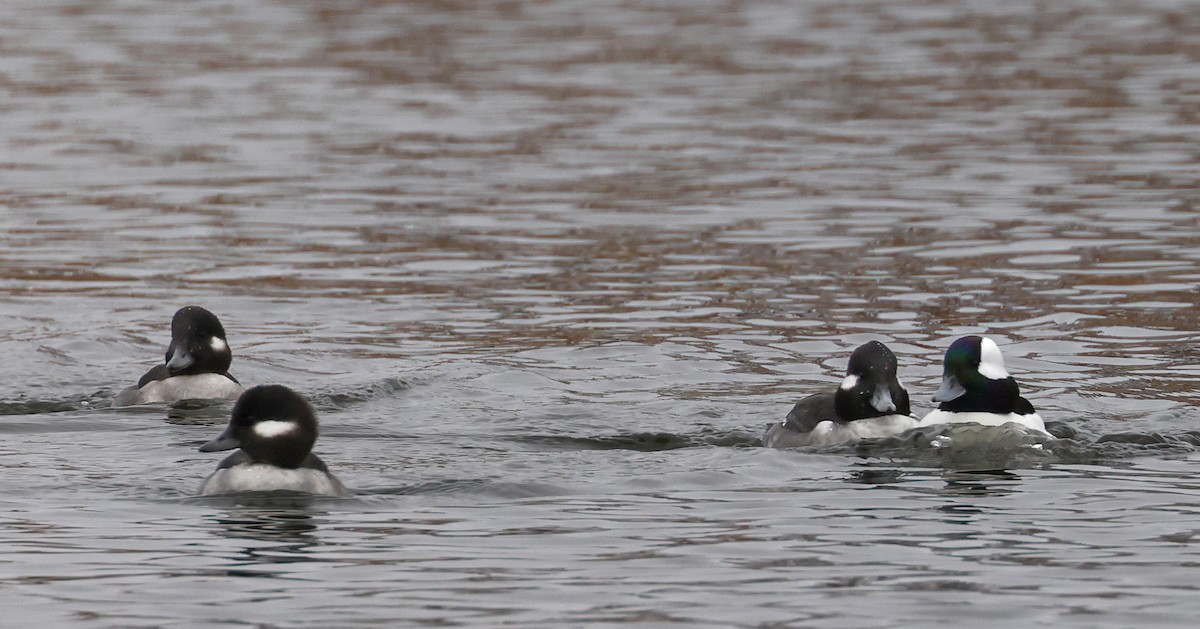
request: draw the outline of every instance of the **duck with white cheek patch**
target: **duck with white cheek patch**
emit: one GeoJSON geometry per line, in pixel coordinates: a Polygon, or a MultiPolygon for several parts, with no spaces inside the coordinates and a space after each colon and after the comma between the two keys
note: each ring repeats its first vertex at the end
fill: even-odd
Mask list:
{"type": "Polygon", "coordinates": [[[205,480],[199,493],[205,495],[240,492],[287,491],[327,496],[346,496],[350,492],[328,469],[322,460],[311,452],[317,437],[317,421],[314,409],[300,396],[283,385],[262,385],[247,390],[234,406],[230,422],[222,435],[200,447],[201,453],[239,449],[220,463],[216,471],[205,480]]]}
{"type": "Polygon", "coordinates": [[[877,341],[871,341],[859,347],[851,354],[845,378],[837,390],[808,396],[797,403],[783,422],[769,426],[764,436],[764,446],[779,448],[846,443],[860,439],[886,437],[902,433],[916,426],[918,420],[910,414],[908,393],[897,378],[897,358],[886,345],[877,341]]]}
{"type": "Polygon", "coordinates": [[[163,363],[152,368],[139,380],[138,384],[125,389],[114,398],[113,406],[123,406],[156,403],[170,403],[188,399],[237,399],[244,389],[228,371],[232,358],[223,327],[217,317],[206,309],[196,306],[187,306],[177,311],[172,320],[172,338],[163,363]]]}
{"type": "Polygon", "coordinates": [[[965,336],[954,341],[945,354],[942,384],[933,397],[933,401],[939,403],[939,407],[921,419],[920,426],[963,423],[971,423],[989,426],[999,426],[1009,423],[1016,423],[1030,430],[1048,435],[1043,421],[1029,401],[1020,396],[1018,384],[1005,368],[1002,355],[996,343],[990,338],[978,336],[965,336]]]}

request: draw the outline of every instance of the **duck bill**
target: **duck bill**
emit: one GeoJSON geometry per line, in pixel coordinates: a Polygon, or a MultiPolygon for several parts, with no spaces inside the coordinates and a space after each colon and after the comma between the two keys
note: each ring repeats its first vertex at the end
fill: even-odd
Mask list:
{"type": "Polygon", "coordinates": [[[166,364],[167,369],[170,374],[177,374],[192,366],[195,362],[194,358],[183,345],[175,344],[171,346],[166,364]]]}
{"type": "Polygon", "coordinates": [[[240,447],[240,441],[232,435],[232,427],[229,427],[218,437],[206,443],[199,448],[199,452],[213,452],[230,450],[240,447]]]}
{"type": "Polygon", "coordinates": [[[897,409],[896,405],[891,395],[890,391],[886,385],[881,385],[876,387],[870,401],[871,406],[877,411],[883,413],[894,413],[897,409]]]}
{"type": "Polygon", "coordinates": [[[946,402],[954,400],[960,397],[966,393],[966,389],[961,385],[953,375],[945,375],[940,387],[935,393],[932,399],[935,402],[946,402]]]}

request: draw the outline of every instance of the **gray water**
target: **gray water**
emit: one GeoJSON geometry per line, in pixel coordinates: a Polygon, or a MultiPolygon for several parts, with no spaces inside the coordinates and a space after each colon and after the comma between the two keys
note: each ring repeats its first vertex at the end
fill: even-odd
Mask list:
{"type": "Polygon", "coordinates": [[[494,1],[364,2],[40,2],[4,1],[0,44],[0,625],[97,627],[638,626],[839,627],[950,626],[1191,626],[1200,610],[1200,369],[1196,297],[1200,278],[1200,14],[1189,2],[494,1]],[[879,338],[896,352],[917,413],[929,411],[945,346],[970,332],[997,338],[1023,391],[1062,438],[1043,445],[1003,439],[969,448],[933,449],[928,435],[811,451],[762,449],[759,435],[801,396],[836,384],[855,345],[879,338]],[[234,352],[233,374],[246,384],[285,383],[314,401],[324,428],[316,450],[357,494],[349,499],[193,497],[220,458],[195,451],[228,421],[229,403],[110,408],[107,401],[163,356],[174,310],[200,304],[221,316],[234,352]]]}

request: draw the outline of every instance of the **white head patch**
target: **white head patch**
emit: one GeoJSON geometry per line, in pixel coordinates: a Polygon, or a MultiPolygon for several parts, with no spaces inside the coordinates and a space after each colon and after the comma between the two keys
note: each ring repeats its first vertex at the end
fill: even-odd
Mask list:
{"type": "Polygon", "coordinates": [[[297,429],[297,425],[291,421],[269,420],[266,420],[255,423],[252,429],[255,434],[263,438],[272,438],[287,434],[297,429]]]}
{"type": "Polygon", "coordinates": [[[985,337],[981,339],[980,350],[980,363],[977,371],[982,375],[993,380],[999,380],[1008,378],[1009,374],[1006,370],[1001,352],[995,342],[989,338],[985,337]]]}
{"type": "Polygon", "coordinates": [[[840,386],[842,390],[851,390],[857,385],[859,381],[859,377],[855,375],[851,374],[852,375],[847,375],[840,386]]]}
{"type": "Polygon", "coordinates": [[[225,341],[218,337],[214,336],[210,339],[210,346],[214,352],[218,352],[219,353],[224,351],[227,349],[227,345],[225,341]]]}

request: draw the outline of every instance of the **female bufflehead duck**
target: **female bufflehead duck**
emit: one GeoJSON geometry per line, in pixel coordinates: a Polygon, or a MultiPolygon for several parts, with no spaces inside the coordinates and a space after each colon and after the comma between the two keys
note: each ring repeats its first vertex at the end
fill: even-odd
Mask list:
{"type": "Polygon", "coordinates": [[[264,385],[250,388],[235,403],[228,427],[220,436],[200,447],[201,453],[240,449],[222,461],[215,472],[205,480],[200,490],[201,496],[228,492],[285,490],[327,496],[344,496],[349,494],[346,488],[311,451],[317,437],[317,420],[311,405],[284,385],[264,385]]]}
{"type": "Polygon", "coordinates": [[[186,399],[237,399],[244,389],[228,371],[232,358],[223,326],[215,315],[199,306],[187,306],[177,311],[172,320],[172,339],[165,356],[164,363],[156,366],[147,372],[136,385],[124,390],[114,398],[113,406],[119,406],[180,401],[186,399]]]}
{"type": "Polygon", "coordinates": [[[1030,402],[1020,396],[1018,384],[1006,371],[1001,353],[996,343],[988,337],[967,336],[954,341],[945,353],[942,385],[933,396],[933,402],[940,402],[939,407],[921,419],[920,426],[959,423],[972,423],[990,426],[999,426],[1011,422],[1048,435],[1043,421],[1030,402]]]}
{"type": "Polygon", "coordinates": [[[811,395],[799,401],[781,424],[771,424],[764,436],[764,445],[771,447],[786,447],[839,444],[863,438],[884,437],[898,434],[916,426],[918,420],[910,414],[909,395],[897,378],[897,358],[883,343],[872,341],[859,347],[851,354],[845,379],[836,391],[811,395]]]}

